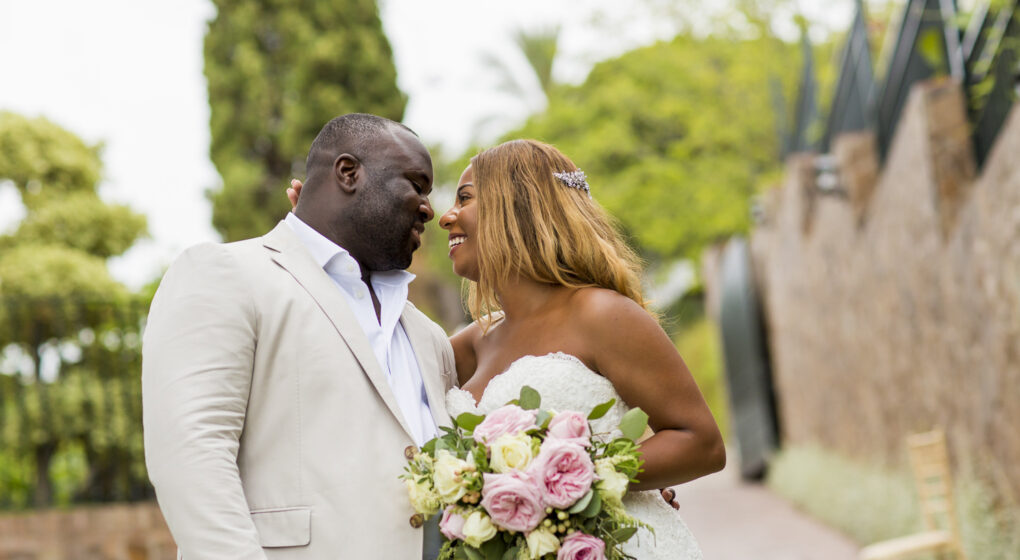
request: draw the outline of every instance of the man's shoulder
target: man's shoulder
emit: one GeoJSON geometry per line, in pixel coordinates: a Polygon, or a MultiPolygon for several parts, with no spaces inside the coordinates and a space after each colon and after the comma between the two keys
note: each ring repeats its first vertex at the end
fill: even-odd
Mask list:
{"type": "Polygon", "coordinates": [[[417,307],[414,303],[409,300],[405,302],[404,315],[405,320],[412,320],[419,323],[440,329],[440,326],[417,307]]]}
{"type": "Polygon", "coordinates": [[[429,317],[408,300],[405,305],[404,320],[413,322],[417,326],[427,329],[432,336],[443,340],[447,340],[447,335],[443,327],[429,317]]]}
{"type": "Polygon", "coordinates": [[[175,264],[180,263],[225,264],[257,254],[263,250],[262,237],[230,242],[203,242],[187,248],[174,260],[175,264]]]}

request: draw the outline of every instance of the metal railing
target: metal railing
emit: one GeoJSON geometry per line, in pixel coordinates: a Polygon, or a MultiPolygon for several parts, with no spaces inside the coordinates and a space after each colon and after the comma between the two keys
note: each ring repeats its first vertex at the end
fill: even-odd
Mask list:
{"type": "Polygon", "coordinates": [[[148,301],[82,301],[59,299],[22,299],[0,298],[0,510],[91,502],[130,501],[150,498],[153,494],[144,469],[141,422],[141,333],[148,301]]]}
{"type": "Polygon", "coordinates": [[[1006,1],[998,10],[986,10],[981,16],[980,25],[975,24],[976,31],[968,58],[968,73],[967,80],[969,108],[973,131],[975,153],[979,166],[986,160],[1017,96],[1020,85],[1020,13],[1017,0],[1006,1]]]}
{"type": "Polygon", "coordinates": [[[875,102],[875,116],[877,139],[880,157],[884,161],[888,153],[899,118],[911,87],[918,82],[938,75],[950,75],[962,82],[964,69],[960,40],[960,33],[955,23],[956,8],[953,0],[909,0],[892,51],[885,79],[881,83],[875,102]]]}
{"type": "MultiPolygon", "coordinates": [[[[823,136],[817,147],[822,152],[828,152],[835,137],[844,132],[874,129],[881,161],[885,161],[911,87],[917,82],[937,76],[949,76],[961,83],[966,90],[975,156],[979,165],[984,163],[1020,90],[1020,15],[1017,0],[1000,0],[991,5],[987,2],[975,9],[966,30],[959,29],[956,3],[952,0],[907,0],[902,17],[887,51],[882,81],[877,81],[870,54],[866,15],[862,0],[857,0],[857,11],[846,40],[834,95],[823,136]]],[[[814,105],[803,101],[803,96],[815,93],[813,77],[802,77],[795,120],[805,118],[798,109],[814,105]]],[[[790,138],[784,138],[784,145],[796,145],[790,138]]],[[[804,73],[813,72],[813,68],[805,63],[804,73]]]]}
{"type": "Polygon", "coordinates": [[[869,109],[876,87],[870,49],[867,24],[862,0],[858,0],[858,8],[849,32],[843,52],[840,71],[825,131],[820,146],[822,152],[828,152],[833,138],[841,133],[865,130],[873,127],[873,119],[869,109]]]}

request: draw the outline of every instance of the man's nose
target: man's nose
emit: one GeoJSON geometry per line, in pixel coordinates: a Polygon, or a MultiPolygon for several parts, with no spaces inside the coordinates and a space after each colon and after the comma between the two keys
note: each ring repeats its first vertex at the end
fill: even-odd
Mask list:
{"type": "Polygon", "coordinates": [[[423,218],[423,222],[427,222],[433,219],[434,215],[434,211],[428,198],[423,198],[423,200],[419,207],[419,210],[423,218]]]}

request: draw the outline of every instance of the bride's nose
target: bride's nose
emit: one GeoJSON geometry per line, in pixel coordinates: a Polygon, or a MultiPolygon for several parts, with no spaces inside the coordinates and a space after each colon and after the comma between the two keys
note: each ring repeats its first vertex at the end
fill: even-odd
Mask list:
{"type": "Polygon", "coordinates": [[[439,222],[440,228],[447,229],[451,229],[456,220],[458,211],[457,211],[456,207],[451,207],[448,211],[441,216],[439,222]]]}

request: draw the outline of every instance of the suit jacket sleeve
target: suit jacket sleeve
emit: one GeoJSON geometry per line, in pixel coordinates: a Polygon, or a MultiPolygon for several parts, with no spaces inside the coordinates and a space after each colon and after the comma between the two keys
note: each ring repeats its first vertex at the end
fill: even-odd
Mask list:
{"type": "Polygon", "coordinates": [[[258,317],[245,276],[232,252],[222,245],[205,244],[189,249],[175,262],[164,277],[152,303],[144,336],[142,383],[146,465],[164,515],[184,559],[265,558],[242,487],[237,462],[239,442],[244,424],[253,367],[258,317]]]}
{"type": "Polygon", "coordinates": [[[446,333],[438,324],[432,323],[433,338],[440,356],[440,361],[441,373],[444,384],[444,391],[449,391],[451,388],[459,386],[453,350],[452,346],[446,333]]]}

